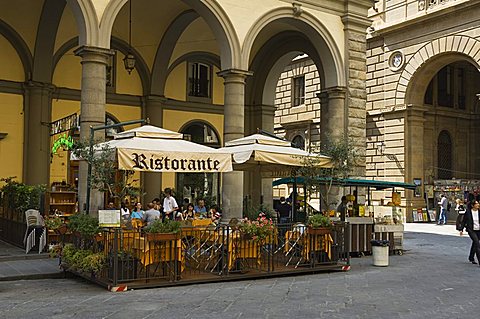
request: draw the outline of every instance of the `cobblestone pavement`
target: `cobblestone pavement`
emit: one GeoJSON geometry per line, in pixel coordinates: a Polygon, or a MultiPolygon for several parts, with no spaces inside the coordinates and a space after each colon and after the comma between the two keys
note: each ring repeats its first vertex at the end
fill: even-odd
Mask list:
{"type": "Polygon", "coordinates": [[[210,319],[223,318],[444,318],[477,318],[480,311],[478,292],[480,288],[480,267],[466,262],[470,241],[468,237],[459,237],[452,226],[416,225],[408,226],[404,244],[405,252],[403,256],[390,256],[390,265],[386,267],[372,267],[372,257],[353,258],[351,271],[257,280],[129,291],[125,293],[112,293],[92,284],[76,279],[56,279],[8,282],[0,282],[0,318],[206,318],[210,319]]]}

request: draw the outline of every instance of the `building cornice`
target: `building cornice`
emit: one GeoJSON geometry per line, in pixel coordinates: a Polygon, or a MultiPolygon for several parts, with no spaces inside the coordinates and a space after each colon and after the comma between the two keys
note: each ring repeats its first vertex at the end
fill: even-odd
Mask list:
{"type": "Polygon", "coordinates": [[[446,8],[440,9],[436,11],[430,12],[424,11],[409,19],[398,23],[389,24],[385,24],[380,27],[377,25],[375,30],[368,35],[367,38],[369,40],[374,40],[393,33],[398,32],[404,32],[406,28],[410,27],[414,27],[418,24],[423,24],[427,22],[444,19],[448,15],[455,14],[455,16],[459,16],[462,12],[470,10],[474,6],[479,4],[477,3],[466,2],[462,2],[446,8]]]}

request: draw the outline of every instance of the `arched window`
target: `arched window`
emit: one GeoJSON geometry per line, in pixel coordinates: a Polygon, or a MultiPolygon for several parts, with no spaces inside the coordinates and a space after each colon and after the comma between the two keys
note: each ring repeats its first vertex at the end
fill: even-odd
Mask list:
{"type": "Polygon", "coordinates": [[[453,175],[452,174],[452,143],[450,135],[446,130],[440,132],[438,139],[437,151],[438,165],[438,170],[437,174],[438,179],[451,179],[453,175]]]}
{"type": "MultiPolygon", "coordinates": [[[[105,130],[105,138],[107,139],[113,139],[115,134],[123,131],[123,127],[121,126],[117,127],[111,128],[105,130]]],[[[119,123],[118,119],[117,119],[112,115],[108,113],[106,113],[105,120],[105,125],[110,125],[119,123]]]]}
{"type": "Polygon", "coordinates": [[[193,142],[200,144],[205,145],[216,148],[220,148],[219,138],[217,134],[213,128],[209,125],[205,123],[201,122],[193,122],[183,129],[181,133],[183,133],[185,138],[193,142]]]}
{"type": "MultiPolygon", "coordinates": [[[[182,197],[178,199],[180,200],[188,199],[188,201],[195,204],[196,201],[199,197],[205,199],[207,206],[217,202],[219,195],[219,179],[220,177],[218,173],[178,173],[176,186],[178,195],[182,197]]],[[[220,148],[220,140],[218,135],[212,126],[203,122],[198,121],[189,124],[180,131],[184,134],[184,138],[196,143],[215,148],[220,148]]]]}
{"type": "Polygon", "coordinates": [[[292,146],[300,149],[305,150],[305,139],[304,137],[300,135],[296,135],[293,139],[292,142],[292,146]]]}

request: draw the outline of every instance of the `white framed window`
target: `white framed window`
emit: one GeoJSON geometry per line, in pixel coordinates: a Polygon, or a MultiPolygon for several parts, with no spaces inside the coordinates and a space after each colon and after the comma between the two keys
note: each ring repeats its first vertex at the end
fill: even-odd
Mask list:
{"type": "Polygon", "coordinates": [[[293,106],[297,106],[301,105],[305,103],[305,78],[304,76],[300,76],[298,77],[294,77],[293,80],[293,86],[292,84],[293,92],[293,96],[292,103],[293,101],[293,106]]]}

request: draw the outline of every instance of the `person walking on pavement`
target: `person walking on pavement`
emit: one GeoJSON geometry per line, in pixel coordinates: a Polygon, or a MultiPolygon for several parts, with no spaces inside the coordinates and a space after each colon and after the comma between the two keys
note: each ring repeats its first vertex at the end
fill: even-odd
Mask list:
{"type": "Polygon", "coordinates": [[[438,225],[446,224],[447,218],[446,216],[448,207],[448,201],[445,195],[443,194],[441,194],[441,199],[438,203],[440,206],[440,214],[438,220],[438,225]]]}
{"type": "Polygon", "coordinates": [[[474,252],[477,257],[477,262],[480,262],[480,246],[479,242],[480,234],[480,211],[479,209],[480,205],[479,201],[475,200],[467,209],[464,217],[462,222],[460,226],[460,235],[463,236],[463,231],[465,228],[467,232],[472,241],[472,243],[474,246],[474,252]]]}
{"type": "MultiPolygon", "coordinates": [[[[456,205],[455,210],[457,213],[456,226],[456,230],[460,232],[461,236],[463,235],[462,228],[462,223],[464,219],[465,213],[465,207],[462,200],[461,199],[457,199],[456,201],[456,205]]],[[[471,245],[468,259],[468,261],[474,264],[478,263],[474,260],[475,251],[474,249],[474,245],[473,240],[471,245]]]]}

